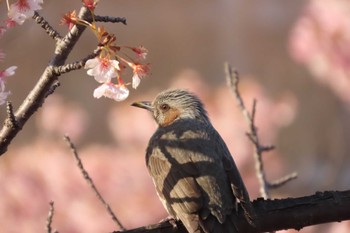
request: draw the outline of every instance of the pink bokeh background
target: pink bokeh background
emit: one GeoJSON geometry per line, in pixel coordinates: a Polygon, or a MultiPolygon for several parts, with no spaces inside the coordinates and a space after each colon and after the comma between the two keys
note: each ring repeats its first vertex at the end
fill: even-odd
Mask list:
{"type": "MultiPolygon", "coordinates": [[[[241,172],[252,198],[259,198],[259,186],[255,175],[252,146],[245,135],[247,125],[225,81],[223,63],[228,61],[239,70],[241,77],[240,89],[246,105],[250,108],[254,98],[258,100],[256,123],[262,143],[276,145],[277,149],[264,155],[265,170],[270,181],[295,171],[299,173],[299,178],[278,189],[270,191],[272,198],[294,197],[313,194],[317,191],[349,189],[350,185],[350,146],[348,142],[350,129],[349,100],[349,68],[350,2],[343,0],[306,1],[299,0],[282,3],[276,0],[258,1],[191,1],[180,0],[169,2],[155,0],[149,1],[122,0],[118,1],[101,1],[96,13],[103,15],[126,16],[129,26],[115,24],[107,26],[116,33],[120,44],[135,46],[142,44],[150,50],[148,58],[152,68],[152,74],[143,80],[139,89],[132,92],[126,101],[117,103],[107,99],[96,100],[91,96],[96,83],[82,70],[60,77],[61,85],[26,125],[0,160],[0,232],[44,232],[50,201],[55,201],[54,228],[61,232],[111,232],[117,228],[84,180],[68,147],[63,140],[63,135],[68,134],[76,145],[82,161],[99,190],[125,226],[131,228],[158,222],[167,216],[157,197],[145,166],[144,155],[148,140],[157,127],[147,112],[129,106],[134,100],[151,100],[160,91],[169,87],[179,87],[191,90],[203,100],[213,124],[225,140],[241,172]]],[[[15,75],[8,80],[8,87],[12,93],[10,99],[16,108],[34,85],[52,55],[53,43],[36,24],[28,20],[24,25],[6,33],[0,40],[0,48],[8,55],[0,65],[6,67],[15,64],[19,67],[15,75]]],[[[42,13],[57,28],[62,14],[80,6],[80,1],[45,1],[42,13]]],[[[300,232],[310,233],[323,232],[350,232],[350,226],[348,221],[304,228],[300,232]]],[[[70,58],[71,62],[89,53],[95,46],[93,36],[85,34],[70,58]]],[[[1,15],[6,13],[4,2],[0,2],[1,15]]],[[[5,108],[1,105],[0,118],[5,119],[5,108]]],[[[58,31],[63,33],[66,29],[59,26],[58,31]]]]}

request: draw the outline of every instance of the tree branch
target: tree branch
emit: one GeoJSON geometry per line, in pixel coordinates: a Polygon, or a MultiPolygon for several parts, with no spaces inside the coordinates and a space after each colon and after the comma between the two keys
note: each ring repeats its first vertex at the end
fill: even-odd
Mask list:
{"type": "Polygon", "coordinates": [[[246,107],[238,89],[239,80],[239,76],[238,71],[234,69],[227,63],[225,65],[226,79],[228,84],[238,103],[238,105],[242,112],[246,120],[249,127],[249,133],[246,134],[252,143],[253,143],[255,151],[254,154],[256,173],[259,181],[260,187],[260,192],[261,196],[265,199],[269,198],[267,181],[263,163],[262,158],[263,146],[260,144],[257,132],[257,128],[254,123],[256,110],[256,105],[257,101],[254,99],[252,107],[251,115],[246,107]]]}
{"type": "Polygon", "coordinates": [[[16,128],[17,127],[17,123],[16,118],[13,112],[13,106],[11,102],[9,101],[7,101],[6,104],[6,108],[7,118],[5,122],[5,123],[8,127],[12,127],[16,128]]]}
{"type": "Polygon", "coordinates": [[[292,173],[280,178],[281,179],[276,180],[272,182],[269,182],[268,185],[269,188],[272,189],[278,188],[282,186],[288,182],[297,178],[298,176],[299,175],[295,172],[292,173]]]}
{"type": "MultiPolygon", "coordinates": [[[[35,86],[28,95],[15,113],[13,118],[16,119],[16,127],[10,124],[6,124],[6,122],[11,122],[11,118],[9,116],[5,119],[5,123],[0,131],[0,155],[6,152],[9,145],[13,139],[22,128],[27,121],[37,110],[43,104],[45,99],[52,90],[52,87],[57,87],[56,83],[58,80],[58,75],[54,71],[54,67],[60,66],[64,64],[68,56],[85,29],[85,27],[80,25],[75,25],[65,37],[57,41],[55,50],[55,54],[50,63],[46,68],[38,81],[35,86]]],[[[83,19],[89,19],[91,16],[89,11],[86,7],[82,7],[78,16],[83,19]]]]}
{"type": "Polygon", "coordinates": [[[102,16],[96,15],[95,17],[95,21],[105,22],[114,23],[123,23],[124,25],[128,24],[126,22],[126,18],[124,17],[116,17],[106,16],[102,16]]]}
{"type": "Polygon", "coordinates": [[[99,49],[94,52],[88,55],[84,58],[78,61],[64,65],[60,66],[54,68],[54,73],[59,76],[65,73],[67,73],[71,71],[81,69],[85,64],[87,60],[92,59],[99,55],[101,51],[99,49]]]}
{"type": "MultiPolygon", "coordinates": [[[[252,203],[256,214],[256,219],[259,224],[254,229],[250,224],[246,222],[243,210],[239,207],[238,213],[230,216],[236,220],[233,220],[239,224],[237,226],[238,232],[249,233],[253,233],[275,231],[286,229],[294,229],[299,230],[304,227],[319,224],[333,222],[338,222],[346,220],[350,220],[350,190],[346,191],[334,191],[318,192],[314,195],[296,198],[292,198],[269,200],[265,200],[261,198],[256,200],[252,203]]],[[[168,221],[157,224],[126,231],[122,233],[188,233],[179,221],[177,223],[178,228],[174,228],[168,221]]],[[[117,231],[114,233],[121,232],[122,231],[117,231]]]]}
{"type": "Polygon", "coordinates": [[[261,144],[258,135],[258,130],[255,124],[255,116],[256,114],[257,102],[255,98],[253,101],[251,113],[247,110],[238,88],[239,80],[239,76],[238,71],[234,69],[226,62],[225,67],[226,77],[227,83],[235,97],[246,121],[249,127],[249,131],[250,132],[246,133],[248,137],[254,146],[254,155],[256,174],[258,178],[260,186],[260,192],[261,196],[265,199],[269,199],[269,188],[277,188],[294,179],[297,178],[297,174],[295,173],[284,177],[270,184],[267,180],[263,162],[262,157],[263,153],[274,149],[274,146],[265,146],[261,144]]]}
{"type": "Polygon", "coordinates": [[[43,17],[38,14],[38,12],[34,11],[34,14],[32,18],[44,29],[47,34],[57,42],[62,39],[61,35],[55,30],[51,27],[51,26],[43,17]]]}

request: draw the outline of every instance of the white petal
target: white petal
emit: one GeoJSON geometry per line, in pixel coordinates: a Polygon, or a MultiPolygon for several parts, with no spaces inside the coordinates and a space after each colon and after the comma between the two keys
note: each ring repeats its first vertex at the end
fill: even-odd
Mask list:
{"type": "Polygon", "coordinates": [[[118,74],[115,68],[116,67],[111,66],[107,69],[103,70],[103,72],[101,73],[105,74],[103,75],[110,79],[118,76],[118,74]]]}
{"type": "Polygon", "coordinates": [[[139,85],[141,81],[141,80],[137,74],[134,74],[132,78],[132,88],[136,89],[139,85]]]}
{"type": "Polygon", "coordinates": [[[112,65],[115,69],[120,70],[119,63],[119,61],[115,60],[110,60],[111,63],[111,67],[112,65]]]}
{"type": "Polygon", "coordinates": [[[125,100],[128,96],[129,94],[129,90],[123,85],[121,86],[119,86],[119,89],[117,86],[118,89],[116,93],[115,94],[113,99],[117,101],[121,101],[125,100]]]}
{"type": "Polygon", "coordinates": [[[84,69],[90,69],[95,67],[99,64],[99,60],[98,58],[95,58],[87,60],[85,64],[84,69]]]}
{"type": "Polygon", "coordinates": [[[5,75],[6,77],[11,76],[15,74],[15,70],[17,69],[17,66],[12,66],[8,68],[5,70],[5,75]]]}
{"type": "Polygon", "coordinates": [[[98,73],[99,74],[95,74],[93,75],[96,81],[100,83],[104,83],[112,81],[111,80],[111,78],[104,74],[98,73]]]}
{"type": "Polygon", "coordinates": [[[95,98],[101,98],[104,94],[106,88],[107,88],[109,87],[105,85],[107,84],[102,84],[102,85],[95,89],[93,95],[95,98]]]}
{"type": "Polygon", "coordinates": [[[27,18],[27,16],[25,14],[21,13],[16,9],[18,8],[12,7],[8,12],[8,17],[17,23],[17,24],[22,25],[27,18]]]}
{"type": "Polygon", "coordinates": [[[39,5],[43,3],[43,1],[41,0],[32,0],[30,1],[29,2],[31,10],[35,11],[40,10],[43,8],[39,5]]]}
{"type": "Polygon", "coordinates": [[[103,84],[94,90],[93,96],[96,98],[99,98],[103,96],[113,99],[117,101],[121,101],[125,100],[128,96],[129,94],[129,90],[123,85],[115,85],[112,83],[105,83],[103,84]]]}

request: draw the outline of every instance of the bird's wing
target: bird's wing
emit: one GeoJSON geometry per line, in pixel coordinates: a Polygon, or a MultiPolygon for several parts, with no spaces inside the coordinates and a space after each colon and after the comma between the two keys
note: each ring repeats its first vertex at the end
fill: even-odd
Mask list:
{"type": "Polygon", "coordinates": [[[233,208],[234,197],[232,193],[231,186],[221,160],[217,154],[219,153],[218,149],[210,138],[207,129],[201,125],[195,125],[198,123],[192,123],[188,130],[184,130],[174,127],[156,140],[156,145],[150,146],[148,153],[148,166],[152,177],[156,176],[155,183],[160,194],[171,206],[178,217],[182,220],[178,213],[194,214],[195,212],[202,219],[206,219],[211,214],[222,224],[225,220],[226,215],[230,214],[233,208]]]}
{"type": "Polygon", "coordinates": [[[188,175],[181,167],[169,158],[167,158],[167,152],[164,153],[164,148],[161,146],[155,145],[153,146],[149,146],[147,156],[147,166],[156,188],[158,195],[169,214],[175,218],[180,219],[187,229],[192,233],[200,233],[202,232],[199,225],[199,217],[197,213],[202,207],[201,195],[201,191],[193,177],[188,175]]]}
{"type": "Polygon", "coordinates": [[[168,205],[172,206],[173,210],[175,206],[177,210],[182,211],[188,213],[192,213],[196,211],[201,208],[201,203],[199,200],[201,193],[193,177],[189,176],[177,165],[170,162],[164,157],[162,152],[158,148],[154,148],[152,155],[149,158],[147,164],[150,174],[152,177],[158,193],[161,198],[165,199],[168,205]]]}

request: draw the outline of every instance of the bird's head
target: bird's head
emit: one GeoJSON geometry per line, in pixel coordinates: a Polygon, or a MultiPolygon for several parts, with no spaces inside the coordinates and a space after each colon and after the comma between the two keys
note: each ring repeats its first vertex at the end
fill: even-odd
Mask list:
{"type": "Polygon", "coordinates": [[[194,95],[186,90],[180,89],[172,89],[161,92],[157,95],[155,99],[151,102],[147,101],[133,102],[132,106],[143,108],[149,110],[152,114],[155,120],[160,127],[164,127],[170,125],[175,121],[182,119],[194,119],[205,122],[209,122],[206,111],[203,106],[202,102],[194,95]]]}

